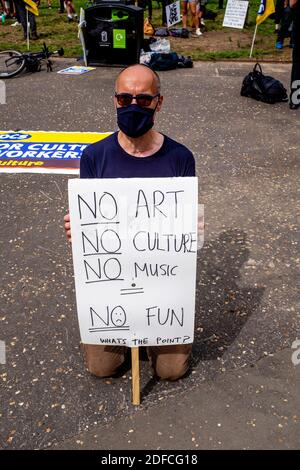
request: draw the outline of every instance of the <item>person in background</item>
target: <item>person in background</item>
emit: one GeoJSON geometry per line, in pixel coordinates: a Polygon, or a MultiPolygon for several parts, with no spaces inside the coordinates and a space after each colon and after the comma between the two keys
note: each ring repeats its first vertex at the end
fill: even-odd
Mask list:
{"type": "Polygon", "coordinates": [[[207,2],[207,0],[199,0],[198,3],[197,7],[198,19],[198,27],[200,31],[201,35],[202,34],[201,29],[202,28],[206,25],[205,24],[204,18],[206,9],[205,5],[207,2]]]}
{"type": "MultiPolygon", "coordinates": [[[[17,13],[17,14],[20,19],[23,29],[23,35],[24,39],[27,39],[27,14],[26,5],[24,1],[22,0],[14,0],[15,6],[17,13]]],[[[30,27],[30,39],[35,40],[39,39],[38,38],[37,32],[37,28],[35,16],[32,12],[28,11],[28,19],[30,27]]],[[[36,1],[37,6],[39,6],[39,2],[36,1]]]]}
{"type": "Polygon", "coordinates": [[[15,5],[15,1],[12,1],[14,13],[14,18],[15,16],[16,21],[9,26],[15,27],[18,26],[21,26],[21,20],[17,9],[15,5]]]}
{"type": "Polygon", "coordinates": [[[59,5],[60,7],[58,11],[60,14],[63,14],[65,10],[64,0],[59,0],[59,5]]]}
{"type": "Polygon", "coordinates": [[[12,1],[10,0],[1,0],[2,14],[3,16],[4,14],[4,18],[7,19],[14,17],[14,6],[12,1]]]}
{"type": "Polygon", "coordinates": [[[293,52],[292,59],[293,57],[291,76],[291,88],[290,101],[289,105],[291,110],[300,109],[300,0],[289,0],[289,4],[294,13],[293,25],[292,36],[293,52]]]}
{"type": "Polygon", "coordinates": [[[293,20],[293,11],[289,5],[289,0],[278,0],[276,4],[276,21],[279,21],[279,27],[277,33],[277,41],[275,47],[277,49],[283,49],[284,39],[291,36],[291,32],[290,32],[293,20]]]}
{"type": "Polygon", "coordinates": [[[65,6],[67,14],[68,21],[70,22],[74,20],[74,19],[77,20],[77,16],[74,5],[72,1],[73,0],[66,0],[65,2],[65,6]]]}
{"type": "MultiPolygon", "coordinates": [[[[276,0],[275,11],[274,15],[275,25],[275,30],[276,34],[278,32],[280,28],[280,23],[283,15],[284,5],[284,1],[286,0],[276,0]]],[[[272,18],[272,15],[271,16],[272,18]]]]}
{"type": "Polygon", "coordinates": [[[183,0],[182,5],[182,22],[183,28],[187,28],[187,22],[188,8],[191,14],[191,25],[192,31],[194,28],[195,33],[198,37],[202,35],[201,31],[199,27],[198,13],[197,9],[198,5],[198,0],[183,0]]]}
{"type": "Polygon", "coordinates": [[[150,22],[152,18],[152,0],[137,0],[138,6],[144,9],[145,10],[147,6],[148,10],[148,18],[150,22]]]}

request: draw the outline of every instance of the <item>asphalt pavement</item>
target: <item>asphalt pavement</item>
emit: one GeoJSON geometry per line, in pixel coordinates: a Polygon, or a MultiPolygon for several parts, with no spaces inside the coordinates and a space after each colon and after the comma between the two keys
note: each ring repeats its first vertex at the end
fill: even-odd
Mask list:
{"type": "MultiPolygon", "coordinates": [[[[292,363],[292,343],[300,337],[299,254],[299,145],[300,111],[290,111],[286,103],[267,105],[240,96],[241,81],[253,65],[245,63],[210,63],[196,63],[194,68],[160,73],[165,101],[157,120],[157,129],[187,145],[195,155],[199,180],[199,201],[205,205],[205,243],[198,257],[195,341],[191,371],[185,378],[174,383],[153,381],[146,356],[142,355],[141,368],[142,405],[137,408],[131,405],[131,370],[126,366],[116,379],[99,379],[90,376],[84,368],[77,322],[71,252],[63,232],[63,216],[67,211],[67,176],[48,174],[0,174],[1,207],[0,252],[0,341],[5,341],[7,361],[0,366],[0,447],[6,449],[82,448],[105,449],[209,449],[258,448],[295,449],[300,447],[299,398],[300,366],[292,363]]],[[[56,71],[75,62],[67,59],[57,61],[54,73],[25,74],[6,82],[7,105],[0,105],[0,130],[115,131],[116,125],[113,103],[114,80],[119,70],[115,68],[99,68],[81,76],[60,76],[56,71]]],[[[278,78],[288,88],[290,77],[290,64],[268,64],[263,67],[265,72],[278,78]]]]}

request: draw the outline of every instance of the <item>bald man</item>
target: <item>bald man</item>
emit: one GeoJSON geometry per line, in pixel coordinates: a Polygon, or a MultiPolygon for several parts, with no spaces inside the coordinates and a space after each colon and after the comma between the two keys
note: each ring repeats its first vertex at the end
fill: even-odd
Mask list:
{"type": "MultiPolygon", "coordinates": [[[[156,113],[160,111],[163,101],[160,88],[160,80],[158,75],[145,65],[132,65],[121,71],[116,81],[114,102],[116,110],[119,130],[101,141],[91,145],[84,150],[80,163],[80,178],[178,177],[189,176],[195,176],[195,161],[193,155],[187,148],[159,132],[153,129],[156,113]]],[[[181,377],[187,372],[192,345],[182,345],[160,346],[146,348],[154,374],[162,379],[175,380],[181,377]]],[[[87,368],[94,376],[105,377],[114,375],[120,366],[124,362],[127,348],[123,347],[84,344],[83,346],[87,368]]],[[[71,241],[70,218],[67,214],[64,219],[67,238],[71,241]]]]}
{"type": "Polygon", "coordinates": [[[291,75],[291,86],[290,101],[289,105],[292,110],[300,109],[300,0],[290,0],[290,7],[294,10],[293,23],[292,37],[293,49],[293,59],[291,75]]]}

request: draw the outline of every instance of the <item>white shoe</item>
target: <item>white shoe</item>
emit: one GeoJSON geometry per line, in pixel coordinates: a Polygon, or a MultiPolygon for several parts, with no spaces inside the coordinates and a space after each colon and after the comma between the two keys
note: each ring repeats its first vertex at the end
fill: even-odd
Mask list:
{"type": "Polygon", "coordinates": [[[197,36],[201,36],[202,34],[201,30],[199,29],[201,28],[197,28],[196,30],[196,34],[197,36]]]}
{"type": "Polygon", "coordinates": [[[21,25],[17,20],[16,22],[11,24],[12,27],[21,26],[21,25]]]}

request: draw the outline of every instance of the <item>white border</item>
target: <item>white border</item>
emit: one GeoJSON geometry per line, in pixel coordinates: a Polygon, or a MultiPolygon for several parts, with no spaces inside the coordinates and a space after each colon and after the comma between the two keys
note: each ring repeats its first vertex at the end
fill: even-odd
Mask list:
{"type": "Polygon", "coordinates": [[[79,175],[80,171],[80,169],[58,169],[52,168],[48,169],[44,168],[45,169],[39,168],[35,168],[37,169],[31,168],[26,169],[20,168],[8,168],[0,167],[0,174],[3,173],[41,173],[45,174],[49,173],[56,174],[64,174],[79,175]]]}

